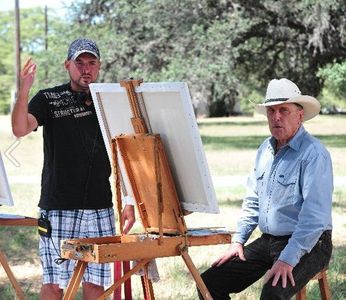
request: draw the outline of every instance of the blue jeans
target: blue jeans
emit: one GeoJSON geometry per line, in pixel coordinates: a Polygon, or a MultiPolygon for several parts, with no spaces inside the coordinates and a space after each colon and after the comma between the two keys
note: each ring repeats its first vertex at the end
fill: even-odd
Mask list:
{"type": "MultiPolygon", "coordinates": [[[[278,258],[281,252],[287,244],[289,236],[279,237],[263,234],[262,236],[243,248],[246,261],[242,261],[237,257],[232,259],[218,267],[212,267],[204,272],[201,276],[214,300],[223,300],[230,299],[229,294],[241,292],[262,277],[278,258]]],[[[293,273],[295,284],[294,288],[288,279],[286,288],[283,288],[280,280],[275,287],[271,286],[273,280],[269,280],[263,287],[260,300],[289,299],[308,283],[311,278],[328,265],[332,251],[331,231],[329,230],[323,233],[317,243],[313,248],[310,253],[305,254],[294,268],[293,273]]],[[[199,294],[200,299],[204,298],[199,294]]]]}

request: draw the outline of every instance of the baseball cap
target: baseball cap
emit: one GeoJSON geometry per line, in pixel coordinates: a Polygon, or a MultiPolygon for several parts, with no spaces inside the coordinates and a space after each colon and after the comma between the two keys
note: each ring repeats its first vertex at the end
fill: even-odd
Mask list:
{"type": "Polygon", "coordinates": [[[97,58],[98,58],[99,60],[100,56],[99,50],[96,44],[93,40],[85,38],[81,38],[74,40],[70,45],[68,51],[67,60],[75,60],[80,54],[85,53],[89,53],[93,55],[97,58]]]}

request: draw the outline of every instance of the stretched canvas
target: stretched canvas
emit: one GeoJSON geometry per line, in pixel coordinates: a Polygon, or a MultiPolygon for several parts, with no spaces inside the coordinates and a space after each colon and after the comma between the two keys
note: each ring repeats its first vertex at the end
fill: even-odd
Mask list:
{"type": "Polygon", "coordinates": [[[14,205],[12,196],[9,185],[8,181],[4,164],[2,159],[1,152],[0,155],[0,205],[5,205],[12,206],[14,205]]]}
{"type": "MultiPolygon", "coordinates": [[[[143,83],[135,89],[140,101],[140,109],[150,133],[159,134],[163,142],[176,187],[180,203],[185,210],[193,212],[219,213],[215,192],[206,159],[197,124],[187,84],[182,82],[166,83],[143,83]]],[[[132,113],[125,88],[121,87],[119,83],[93,83],[90,87],[103,137],[110,160],[112,160],[111,139],[123,134],[132,134],[134,131],[131,123],[132,113]]],[[[121,171],[123,183],[128,194],[132,195],[131,187],[125,173],[121,171]]],[[[120,160],[120,169],[125,169],[120,160]]]]}

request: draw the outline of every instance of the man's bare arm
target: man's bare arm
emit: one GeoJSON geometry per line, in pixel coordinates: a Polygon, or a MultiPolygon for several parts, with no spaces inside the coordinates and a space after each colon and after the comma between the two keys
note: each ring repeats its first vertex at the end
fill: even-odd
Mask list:
{"type": "Polygon", "coordinates": [[[29,93],[34,81],[36,70],[36,64],[34,64],[30,57],[25,64],[20,74],[20,88],[18,92],[17,98],[12,113],[12,128],[13,134],[17,137],[21,137],[26,135],[34,130],[38,125],[36,118],[32,114],[28,113],[28,101],[29,93]]]}

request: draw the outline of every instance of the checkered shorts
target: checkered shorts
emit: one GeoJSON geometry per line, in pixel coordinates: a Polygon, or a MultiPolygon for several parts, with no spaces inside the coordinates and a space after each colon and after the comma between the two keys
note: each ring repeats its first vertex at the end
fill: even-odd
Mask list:
{"type": "MultiPolygon", "coordinates": [[[[40,237],[39,248],[40,257],[43,270],[43,284],[58,284],[61,289],[66,288],[73,273],[75,265],[75,261],[71,260],[67,260],[60,264],[56,264],[55,260],[59,258],[60,252],[60,242],[62,239],[83,238],[88,238],[115,235],[115,221],[113,208],[108,209],[90,210],[56,210],[48,211],[48,217],[52,227],[52,238],[40,237]]],[[[83,281],[92,283],[101,286],[107,286],[111,285],[111,269],[110,264],[101,264],[89,263],[83,277],[83,281]]],[[[47,214],[46,210],[40,210],[40,213],[47,214]]]]}

